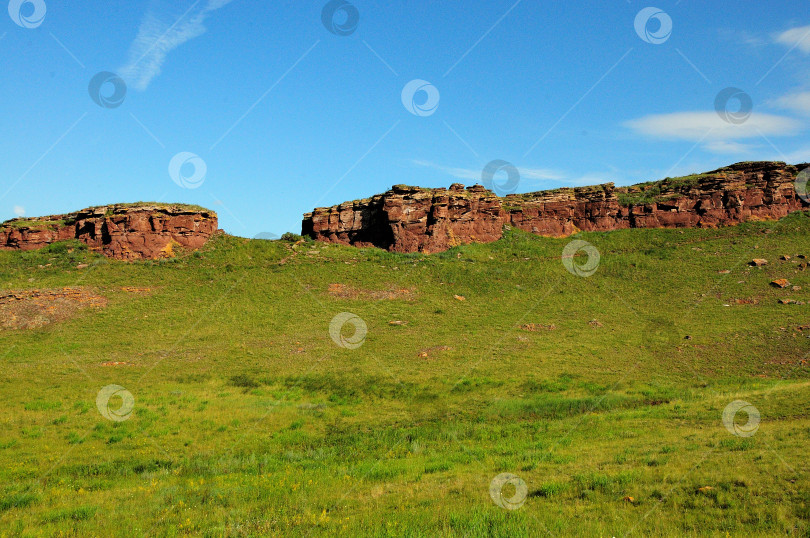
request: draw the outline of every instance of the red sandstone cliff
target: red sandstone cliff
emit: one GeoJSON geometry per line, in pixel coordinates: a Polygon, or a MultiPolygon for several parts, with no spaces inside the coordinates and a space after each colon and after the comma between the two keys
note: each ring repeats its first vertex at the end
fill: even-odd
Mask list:
{"type": "Polygon", "coordinates": [[[510,225],[538,235],[561,237],[580,231],[603,231],[628,228],[691,227],[712,227],[735,224],[749,220],[779,219],[791,212],[808,208],[808,204],[795,193],[794,184],[797,174],[809,165],[794,166],[779,162],[747,162],[734,165],[703,174],[636,185],[631,187],[616,187],[611,183],[590,187],[561,189],[500,197],[479,185],[467,188],[455,183],[448,189],[428,189],[398,185],[380,195],[327,208],[318,208],[304,215],[301,233],[322,241],[360,246],[375,246],[398,252],[439,252],[462,243],[495,241],[501,237],[503,226],[510,225]]]}
{"type": "Polygon", "coordinates": [[[127,260],[172,257],[175,246],[192,249],[200,248],[218,228],[217,215],[213,211],[184,205],[143,203],[139,204],[118,204],[88,208],[74,213],[36,218],[18,218],[0,224],[0,250],[32,250],[60,240],[77,239],[110,257],[127,260]]]}

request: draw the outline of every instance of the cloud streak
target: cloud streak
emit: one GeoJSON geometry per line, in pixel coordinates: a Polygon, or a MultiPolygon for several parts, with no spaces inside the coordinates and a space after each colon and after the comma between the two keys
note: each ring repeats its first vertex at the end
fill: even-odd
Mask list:
{"type": "Polygon", "coordinates": [[[734,141],[772,136],[793,136],[800,132],[803,126],[802,122],[792,118],[762,113],[754,113],[744,122],[740,124],[727,123],[715,112],[696,111],[651,115],[625,122],[626,126],[645,136],[666,139],[684,140],[694,142],[705,142],[703,148],[714,153],[741,153],[751,148],[734,141]]]}
{"type": "Polygon", "coordinates": [[[168,24],[153,10],[147,13],[142,22],[137,35],[130,47],[128,63],[118,70],[118,74],[126,80],[128,85],[140,91],[145,91],[153,79],[160,73],[167,56],[170,52],[188,41],[205,33],[206,29],[204,23],[210,14],[231,2],[233,0],[208,0],[200,7],[204,0],[198,0],[172,24],[168,24]]]}
{"type": "Polygon", "coordinates": [[[789,94],[781,97],[776,100],[775,103],[779,107],[793,111],[803,115],[810,116],[810,91],[789,94]]]}
{"type": "Polygon", "coordinates": [[[776,36],[776,42],[791,47],[797,48],[804,53],[810,54],[810,26],[804,26],[790,29],[781,33],[776,36]]]}

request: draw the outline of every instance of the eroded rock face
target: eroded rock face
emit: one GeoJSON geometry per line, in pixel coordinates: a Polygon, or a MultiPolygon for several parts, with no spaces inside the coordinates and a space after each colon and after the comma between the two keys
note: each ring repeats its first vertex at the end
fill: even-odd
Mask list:
{"type": "Polygon", "coordinates": [[[27,219],[13,219],[0,225],[0,250],[33,250],[61,240],[78,239],[109,257],[126,260],[152,259],[174,256],[174,248],[198,249],[204,244],[218,228],[217,214],[212,211],[194,209],[187,206],[164,204],[155,205],[143,204],[134,206],[121,204],[88,208],[74,213],[27,219]]]}
{"type": "Polygon", "coordinates": [[[448,189],[427,189],[399,185],[380,195],[327,208],[318,208],[304,215],[301,233],[322,241],[360,246],[375,246],[397,252],[439,252],[461,243],[495,241],[501,237],[503,227],[509,225],[538,235],[562,237],[581,231],[604,231],[629,228],[712,227],[731,225],[750,220],[772,220],[809,207],[795,192],[794,183],[797,175],[809,165],[793,166],[778,162],[750,162],[741,163],[700,175],[629,187],[616,187],[611,183],[590,187],[561,189],[500,197],[479,185],[467,188],[455,183],[448,189]]]}
{"type": "Polygon", "coordinates": [[[427,189],[398,185],[384,194],[365,200],[345,203],[331,208],[320,208],[304,216],[303,233],[324,241],[362,246],[376,246],[398,252],[438,252],[465,242],[491,242],[501,237],[504,215],[499,198],[480,185],[465,189],[463,185],[454,184],[448,189],[427,189]]]}

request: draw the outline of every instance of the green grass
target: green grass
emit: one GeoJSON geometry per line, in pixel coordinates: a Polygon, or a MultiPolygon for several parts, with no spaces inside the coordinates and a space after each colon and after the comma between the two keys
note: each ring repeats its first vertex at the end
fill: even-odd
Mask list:
{"type": "Polygon", "coordinates": [[[679,193],[684,193],[697,186],[699,182],[703,179],[714,177],[714,174],[691,174],[693,175],[671,178],[666,178],[662,180],[642,183],[628,187],[621,187],[616,189],[618,201],[622,206],[645,205],[657,202],[663,202],[679,196],[679,193]]]}
{"type": "MultiPolygon", "coordinates": [[[[155,202],[134,202],[132,203],[120,203],[110,204],[107,206],[106,216],[112,216],[115,209],[136,209],[140,207],[153,207],[165,209],[177,209],[196,212],[216,213],[202,206],[194,204],[155,202]]],[[[0,227],[21,228],[57,228],[69,224],[73,224],[73,220],[42,220],[35,217],[29,218],[13,219],[0,223],[0,227]]],[[[93,207],[105,207],[99,205],[93,207]]]]}
{"type": "Polygon", "coordinates": [[[53,220],[22,219],[18,220],[11,220],[0,223],[0,226],[5,227],[18,229],[25,228],[35,229],[46,228],[57,228],[63,226],[66,222],[63,220],[53,220]]]}
{"type": "Polygon", "coordinates": [[[809,302],[810,271],[801,271],[796,254],[810,254],[810,216],[798,212],[778,222],[758,222],[713,230],[630,230],[576,235],[598,248],[602,259],[596,274],[584,279],[568,273],[559,258],[569,239],[540,238],[512,229],[497,243],[461,246],[431,257],[329,245],[216,236],[203,250],[183,258],[127,263],[104,259],[75,242],[54,244],[39,251],[0,253],[0,291],[84,285],[109,298],[104,310],[82,309],[71,319],[30,331],[0,330],[0,536],[517,536],[521,535],[668,536],[807,536],[810,532],[810,498],[806,451],[810,439],[808,350],[808,305],[779,305],[780,297],[809,302]],[[752,403],[763,416],[759,431],[748,439],[731,435],[720,422],[724,407],[738,398],[752,403]],[[112,423],[96,410],[97,391],[109,384],[122,385],[136,399],[130,420],[112,423]],[[501,472],[518,475],[529,487],[524,506],[512,512],[496,506],[489,496],[490,481],[501,472]],[[340,312],[353,312],[367,323],[367,338],[358,349],[338,348],[329,335],[330,320],[340,312]],[[335,282],[359,291],[411,290],[396,299],[338,298],[328,292],[335,282]],[[770,287],[774,278],[786,278],[801,291],[770,287]],[[556,326],[553,330],[522,331],[526,323],[556,326]],[[768,266],[748,267],[751,258],[767,258],[768,266]],[[123,287],[150,288],[133,294],[123,287]]]}
{"type": "Polygon", "coordinates": [[[138,201],[140,202],[126,203],[119,203],[109,204],[108,207],[113,208],[122,208],[127,209],[143,207],[154,207],[168,209],[175,208],[190,211],[195,211],[213,213],[211,210],[199,205],[193,204],[177,203],[155,202],[148,202],[138,201]]]}

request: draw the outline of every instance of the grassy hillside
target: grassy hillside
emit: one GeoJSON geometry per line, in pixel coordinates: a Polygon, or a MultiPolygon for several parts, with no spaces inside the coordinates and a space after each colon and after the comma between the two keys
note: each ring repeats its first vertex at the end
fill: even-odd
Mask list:
{"type": "MultiPolygon", "coordinates": [[[[394,254],[372,249],[215,237],[201,252],[171,261],[127,263],[107,260],[70,242],[34,252],[0,252],[0,298],[13,290],[20,299],[6,299],[6,316],[39,316],[31,329],[0,328],[0,536],[176,536],[371,535],[375,536],[656,535],[810,535],[810,496],[806,450],[810,436],[809,317],[807,304],[779,304],[779,299],[810,301],[810,271],[797,255],[810,253],[810,216],[798,213],[780,221],[711,230],[628,230],[548,240],[513,230],[495,244],[463,246],[432,256],[394,254]],[[574,276],[561,262],[562,249],[575,238],[591,243],[601,254],[598,270],[590,277],[574,276]],[[731,434],[721,420],[725,407],[734,400],[746,400],[762,414],[758,431],[748,438],[731,434]],[[502,472],[517,475],[527,486],[526,504],[515,510],[500,508],[490,497],[490,482],[502,472]],[[107,420],[96,407],[97,393],[110,383],[122,386],[135,398],[128,421],[107,420]],[[357,315],[367,326],[366,338],[355,350],[338,346],[330,335],[330,321],[343,311],[357,315]],[[25,290],[57,290],[76,287],[103,304],[53,298],[55,309],[24,310],[25,290]],[[746,265],[753,257],[769,260],[762,268],[746,265]],[[779,277],[791,282],[784,290],[769,284],[779,277]]],[[[340,334],[353,343],[351,325],[340,334]]]]}

